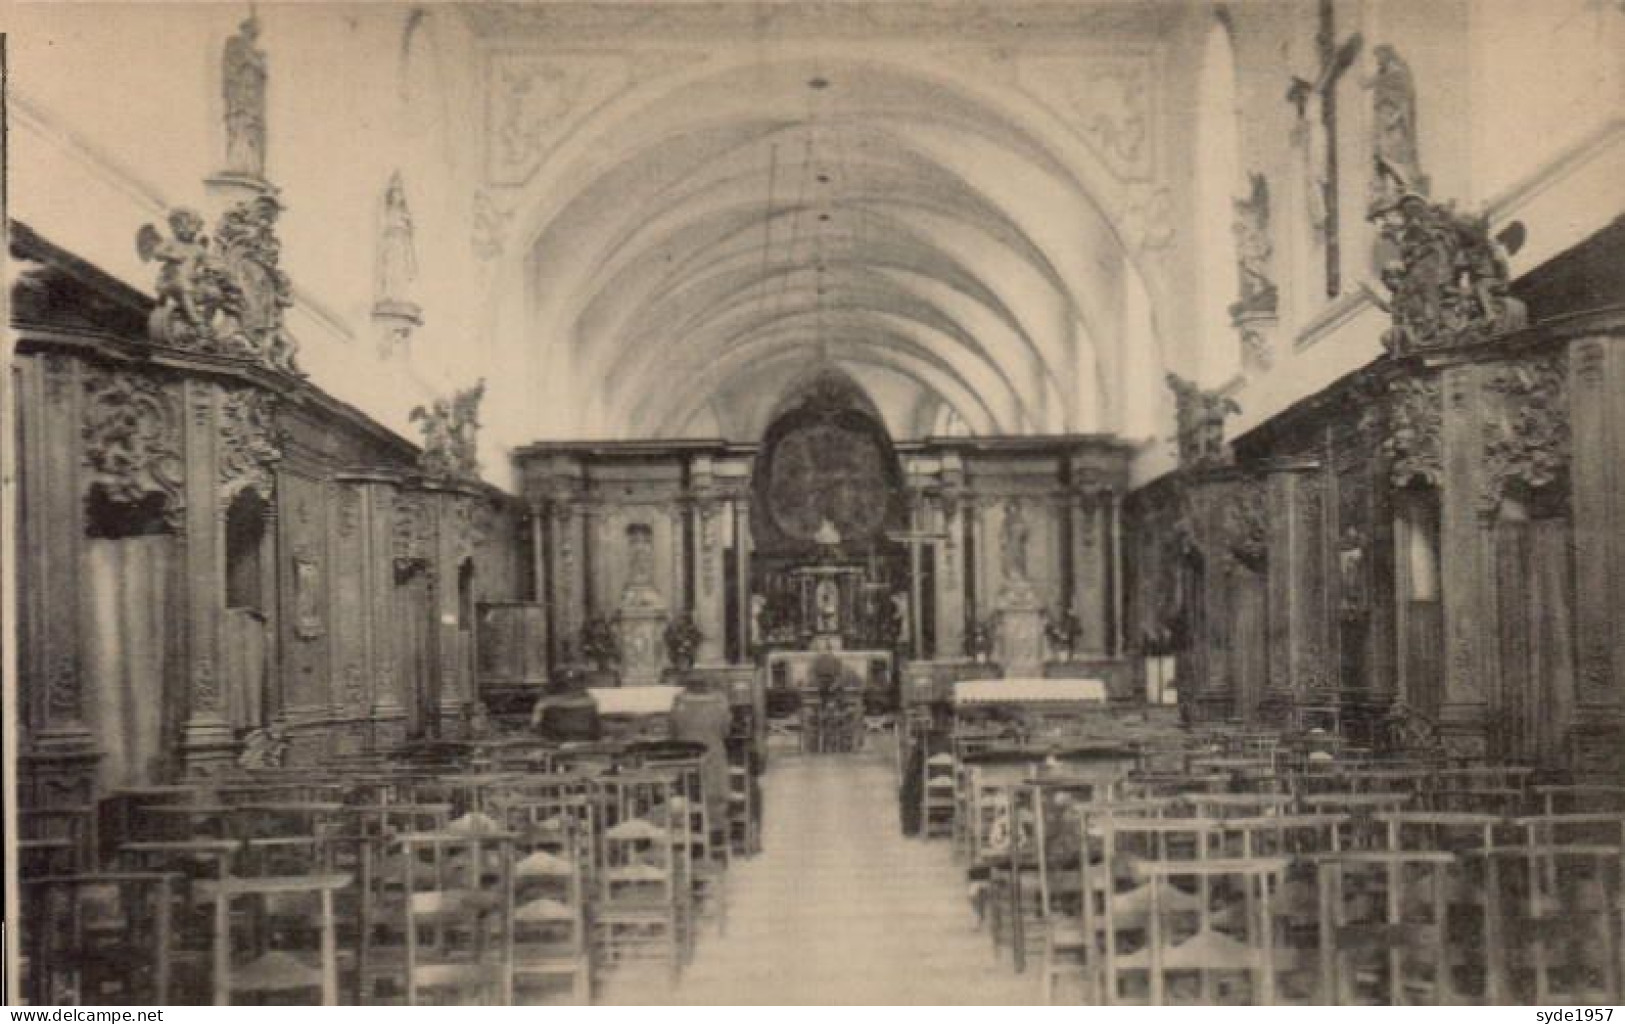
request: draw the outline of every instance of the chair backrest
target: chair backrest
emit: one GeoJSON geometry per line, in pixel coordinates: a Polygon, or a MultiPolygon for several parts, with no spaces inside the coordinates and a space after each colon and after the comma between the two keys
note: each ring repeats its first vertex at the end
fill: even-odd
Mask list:
{"type": "Polygon", "coordinates": [[[113,872],[77,874],[23,880],[20,884],[22,983],[25,1000],[35,1006],[93,1004],[162,1005],[171,1003],[172,914],[180,879],[165,873],[113,872]]]}

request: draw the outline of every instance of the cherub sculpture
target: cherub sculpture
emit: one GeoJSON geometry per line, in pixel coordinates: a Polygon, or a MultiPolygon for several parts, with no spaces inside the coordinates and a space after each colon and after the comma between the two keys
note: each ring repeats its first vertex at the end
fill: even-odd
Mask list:
{"type": "Polygon", "coordinates": [[[205,222],[199,214],[189,208],[175,208],[167,218],[172,237],[167,238],[152,224],[144,225],[137,233],[137,251],[143,261],[157,261],[161,266],[156,285],[158,305],[153,314],[152,331],[162,341],[179,341],[183,335],[195,338],[209,336],[215,315],[225,300],[225,281],[210,252],[208,239],[204,234],[205,222]]]}

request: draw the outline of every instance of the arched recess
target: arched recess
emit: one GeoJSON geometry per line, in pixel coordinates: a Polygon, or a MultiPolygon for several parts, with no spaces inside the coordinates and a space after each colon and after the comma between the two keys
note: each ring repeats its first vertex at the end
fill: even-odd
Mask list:
{"type": "Polygon", "coordinates": [[[507,311],[493,332],[532,368],[493,389],[493,409],[527,407],[533,436],[629,436],[630,430],[682,431],[688,423],[723,424],[730,418],[698,413],[770,358],[778,365],[828,347],[832,323],[840,326],[842,354],[907,373],[932,395],[893,417],[900,424],[953,421],[979,431],[1052,432],[1089,428],[1130,433],[1126,410],[1158,393],[1124,393],[1118,385],[1161,380],[1161,345],[1147,305],[1143,324],[1126,321],[1125,289],[1144,288],[1141,269],[1113,214],[1124,207],[1123,191],[1076,138],[1014,90],[919,62],[838,57],[769,64],[717,60],[611,102],[561,145],[533,180],[517,215],[493,308],[507,311]],[[771,155],[826,139],[825,159],[801,166],[802,177],[825,174],[827,188],[804,199],[788,192],[786,170],[771,155]],[[809,117],[808,83],[819,77],[846,93],[835,116],[809,117]],[[842,223],[820,235],[807,225],[822,214],[842,223]],[[694,394],[668,395],[675,381],[694,394]]]}

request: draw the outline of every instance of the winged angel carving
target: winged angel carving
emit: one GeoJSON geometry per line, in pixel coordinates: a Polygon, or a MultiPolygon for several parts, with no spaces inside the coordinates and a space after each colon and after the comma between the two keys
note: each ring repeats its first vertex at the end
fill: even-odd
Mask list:
{"type": "Polygon", "coordinates": [[[177,208],[168,215],[169,238],[151,223],[138,231],[135,245],[142,260],[160,264],[156,288],[157,304],[149,319],[149,336],[156,343],[184,350],[249,359],[276,371],[298,375],[294,344],[283,326],[283,312],[291,303],[291,285],[279,265],[280,244],[274,229],[282,204],[269,193],[236,204],[222,215],[211,239],[205,232],[204,218],[192,209],[177,208]]]}

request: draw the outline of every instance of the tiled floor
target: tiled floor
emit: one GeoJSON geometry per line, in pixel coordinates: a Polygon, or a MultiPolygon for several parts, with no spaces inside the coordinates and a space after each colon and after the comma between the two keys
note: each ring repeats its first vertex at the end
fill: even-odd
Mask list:
{"type": "Polygon", "coordinates": [[[635,985],[630,978],[612,980],[604,996],[618,1003],[753,1004],[999,1004],[1036,1002],[1039,988],[1035,974],[1014,975],[1007,961],[996,961],[986,932],[976,932],[966,898],[963,868],[952,861],[949,842],[906,839],[899,830],[895,776],[889,759],[873,754],[775,757],[764,779],[764,853],[734,863],[728,877],[728,917],[726,935],[709,926],[700,936],[696,957],[676,991],[635,985]]]}

